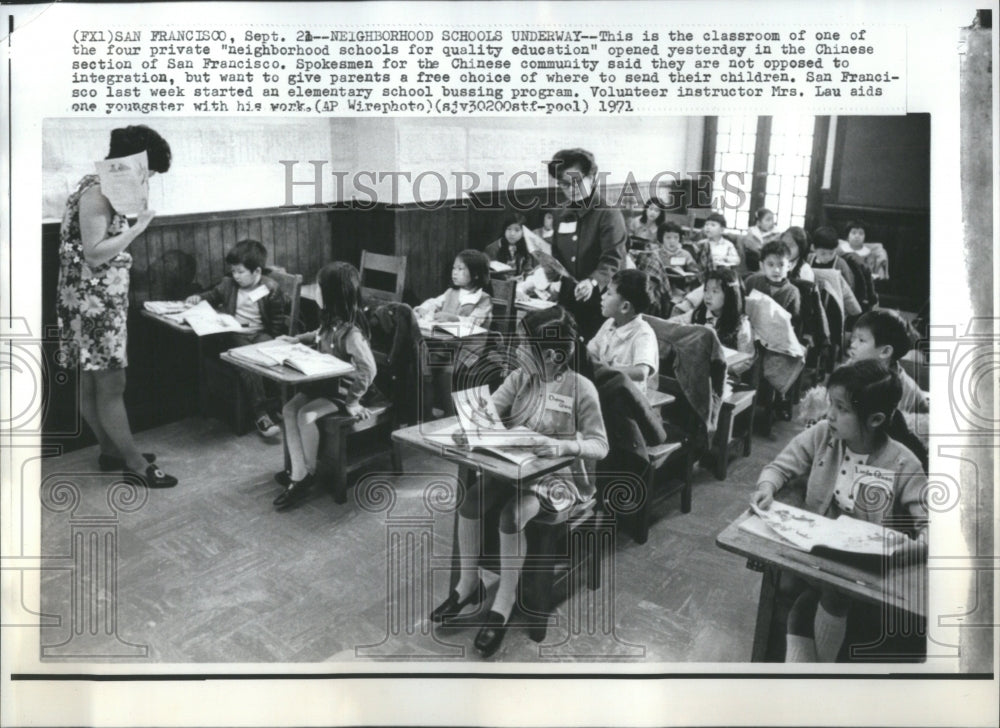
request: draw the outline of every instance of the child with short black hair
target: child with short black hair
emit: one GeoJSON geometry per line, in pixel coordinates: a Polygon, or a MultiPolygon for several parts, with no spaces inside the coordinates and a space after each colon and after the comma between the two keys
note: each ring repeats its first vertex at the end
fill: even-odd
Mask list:
{"type": "Polygon", "coordinates": [[[790,267],[788,276],[791,281],[800,280],[815,283],[815,275],[807,260],[811,252],[811,246],[808,234],[802,227],[792,226],[787,229],[779,236],[780,240],[786,244],[790,253],[790,267]]]}
{"type": "Polygon", "coordinates": [[[912,347],[908,324],[898,313],[885,309],[875,309],[861,315],[855,323],[847,353],[849,361],[873,359],[878,360],[894,371],[901,381],[902,393],[899,405],[900,411],[906,413],[927,413],[929,409],[929,399],[927,393],[922,391],[909,375],[899,366],[899,359],[910,351],[912,347]]]}
{"type": "Polygon", "coordinates": [[[846,261],[838,253],[839,239],[836,230],[828,226],[823,226],[814,231],[812,238],[814,245],[814,250],[808,261],[813,268],[820,269],[834,269],[839,271],[847,282],[849,287],[854,291],[856,284],[855,277],[846,261]]]}
{"type": "MultiPolygon", "coordinates": [[[[902,551],[909,556],[926,555],[926,509],[923,495],[928,481],[914,455],[905,447],[888,436],[886,429],[900,398],[901,387],[897,376],[878,361],[865,360],[843,365],[833,372],[828,383],[829,405],[826,418],[798,434],[760,474],[751,504],[766,510],[773,501],[775,493],[792,480],[807,476],[804,508],[832,519],[844,514],[869,522],[900,527],[916,538],[899,534],[897,539],[905,541],[902,551]]],[[[798,597],[789,614],[786,662],[835,662],[844,639],[851,600],[830,589],[807,587],[798,597]]]]}
{"type": "Polygon", "coordinates": [[[788,278],[791,254],[787,244],[780,239],[765,244],[761,249],[761,264],[762,270],[749,276],[745,283],[748,292],[755,290],[768,295],[792,315],[793,326],[797,325],[801,310],[801,295],[798,289],[788,278]]]}
{"type": "MultiPolygon", "coordinates": [[[[246,328],[246,332],[226,334],[226,343],[229,348],[266,341],[288,333],[288,301],[277,282],[267,275],[266,262],[267,250],[258,240],[246,239],[237,242],[224,258],[230,272],[215,288],[186,298],[187,305],[194,305],[204,300],[214,307],[233,316],[246,328]]],[[[272,437],[281,433],[271,409],[275,406],[274,398],[268,396],[263,378],[259,375],[241,368],[237,370],[241,385],[249,400],[254,414],[256,429],[262,437],[272,437]]]]}
{"type": "Polygon", "coordinates": [[[490,260],[505,264],[512,268],[511,275],[520,276],[529,271],[533,261],[529,253],[524,236],[524,226],[526,221],[523,215],[516,213],[512,213],[504,218],[500,227],[501,237],[488,245],[483,251],[490,260]]]}
{"type": "Polygon", "coordinates": [[[644,392],[656,391],[658,386],[659,349],[656,335],[650,326],[641,316],[650,306],[647,275],[642,270],[619,270],[612,278],[601,299],[601,312],[607,319],[587,345],[587,352],[595,362],[620,370],[644,392]]]}
{"type": "Polygon", "coordinates": [[[608,453],[608,442],[596,386],[572,369],[579,329],[571,315],[559,305],[544,310],[528,312],[518,325],[526,355],[518,358],[524,365],[510,374],[491,398],[506,426],[524,426],[540,434],[529,445],[538,457],[574,456],[574,460],[565,468],[533,480],[510,483],[483,478],[468,487],[458,511],[456,543],[460,577],[454,591],[430,613],[432,622],[448,622],[468,605],[478,604],[485,598],[485,589],[477,568],[483,538],[480,519],[497,504],[504,503],[500,517],[500,583],[485,621],[473,644],[484,657],[492,656],[502,643],[516,598],[517,586],[527,550],[524,529],[529,522],[543,512],[557,521],[568,518],[574,506],[590,501],[597,492],[586,463],[602,460],[608,453]]]}
{"type": "Polygon", "coordinates": [[[703,252],[705,270],[721,266],[732,267],[738,266],[741,261],[739,253],[733,243],[723,237],[727,225],[725,217],[719,213],[712,213],[706,218],[703,229],[706,240],[703,252]]]}
{"type": "Polygon", "coordinates": [[[664,266],[688,273],[698,274],[700,269],[696,260],[681,244],[682,230],[680,226],[673,222],[668,221],[659,225],[657,229],[657,241],[659,245],[657,252],[664,266]]]}
{"type": "Polygon", "coordinates": [[[454,261],[451,276],[452,285],[441,295],[427,300],[415,308],[415,313],[421,318],[447,322],[465,319],[476,325],[487,327],[492,319],[492,298],[486,289],[489,282],[489,259],[483,252],[471,249],[467,249],[458,253],[454,261]]]}
{"type": "Polygon", "coordinates": [[[745,262],[748,270],[753,272],[758,270],[761,256],[761,248],[767,243],[777,238],[779,234],[775,227],[775,215],[771,210],[762,207],[757,209],[754,214],[755,224],[748,229],[747,233],[741,240],[745,262]]]}

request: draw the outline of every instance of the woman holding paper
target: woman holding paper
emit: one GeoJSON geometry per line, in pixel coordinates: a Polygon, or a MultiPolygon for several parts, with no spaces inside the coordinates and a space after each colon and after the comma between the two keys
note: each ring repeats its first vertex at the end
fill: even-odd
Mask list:
{"type": "Polygon", "coordinates": [[[121,160],[121,165],[99,165],[117,175],[124,169],[136,171],[132,184],[141,188],[122,195],[103,189],[100,175],[85,175],[67,201],[60,231],[60,266],[57,307],[60,350],[57,359],[62,368],[79,368],[81,414],[97,438],[100,448],[99,465],[103,471],[127,471],[137,474],[150,487],[173,487],[178,481],[154,465],[155,455],[139,453],[133,440],[124,403],[129,275],[132,259],[127,249],[145,230],[156,213],[145,207],[146,173],[167,172],[171,162],[170,146],[158,133],[143,124],[112,130],[107,160],[121,160]],[[124,212],[132,212],[125,199],[142,200],[135,225],[130,227],[124,212]]]}

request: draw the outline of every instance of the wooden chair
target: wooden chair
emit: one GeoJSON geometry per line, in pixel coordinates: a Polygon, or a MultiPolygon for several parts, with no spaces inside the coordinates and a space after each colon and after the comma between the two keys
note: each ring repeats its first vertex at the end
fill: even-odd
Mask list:
{"type": "Polygon", "coordinates": [[[360,270],[362,300],[367,307],[387,302],[402,302],[406,275],[406,256],[391,256],[378,254],[362,250],[360,270]],[[382,287],[374,287],[370,285],[374,279],[379,280],[394,279],[394,284],[382,287]]]}
{"type": "Polygon", "coordinates": [[[321,439],[317,462],[317,478],[320,483],[325,483],[332,491],[335,502],[342,504],[346,502],[349,475],[369,467],[374,461],[384,458],[387,450],[391,453],[393,473],[401,473],[401,466],[396,449],[391,447],[389,435],[396,425],[392,403],[383,402],[369,407],[373,415],[365,420],[358,421],[349,416],[333,415],[318,419],[321,439]]]}
{"type": "Polygon", "coordinates": [[[755,406],[762,368],[762,356],[759,350],[753,367],[744,374],[741,381],[723,401],[719,416],[717,428],[711,447],[715,478],[719,480],[725,480],[727,476],[730,451],[732,444],[738,442],[742,444],[742,453],[744,457],[749,456],[751,452],[755,413],[755,406]]]}

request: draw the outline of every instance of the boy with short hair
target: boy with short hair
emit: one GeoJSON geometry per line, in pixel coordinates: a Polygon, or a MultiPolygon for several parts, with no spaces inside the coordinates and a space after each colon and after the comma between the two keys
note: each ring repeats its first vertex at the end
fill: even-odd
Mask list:
{"type": "Polygon", "coordinates": [[[791,252],[786,243],[779,239],[765,244],[760,251],[761,271],[750,275],[746,280],[745,285],[747,292],[756,290],[768,295],[791,314],[793,326],[797,326],[801,311],[801,295],[799,290],[788,278],[791,256],[791,252]]]}
{"type": "Polygon", "coordinates": [[[836,230],[828,226],[817,228],[812,237],[814,250],[807,260],[813,269],[834,269],[839,271],[847,282],[852,291],[856,291],[856,283],[854,275],[850,267],[838,252],[839,240],[836,230]]]}
{"type": "Polygon", "coordinates": [[[912,344],[906,322],[894,311],[883,309],[876,309],[861,315],[856,322],[852,334],[848,352],[849,362],[867,359],[878,359],[899,375],[903,392],[898,407],[902,413],[926,413],[930,410],[928,394],[922,391],[909,375],[899,365],[899,359],[911,350],[912,344]]]}
{"type": "Polygon", "coordinates": [[[601,312],[607,319],[587,345],[587,351],[593,361],[623,372],[645,393],[656,391],[658,384],[659,349],[656,336],[651,327],[640,315],[650,307],[647,275],[639,269],[619,270],[612,278],[601,299],[601,312]]]}
{"type": "Polygon", "coordinates": [[[727,226],[725,217],[718,213],[713,213],[706,218],[703,229],[706,239],[706,269],[722,266],[731,267],[737,267],[741,261],[740,255],[733,243],[722,236],[727,226]]]}
{"type": "MultiPolygon", "coordinates": [[[[227,347],[234,347],[266,341],[288,333],[288,302],[277,282],[265,274],[267,250],[258,240],[246,239],[237,242],[224,258],[230,274],[213,288],[185,299],[187,304],[194,305],[204,300],[214,307],[235,317],[246,328],[245,332],[227,334],[227,347]]],[[[267,407],[274,404],[266,395],[264,382],[261,376],[242,369],[237,369],[241,383],[254,411],[256,429],[262,437],[275,437],[281,430],[275,422],[276,418],[267,407]]]]}

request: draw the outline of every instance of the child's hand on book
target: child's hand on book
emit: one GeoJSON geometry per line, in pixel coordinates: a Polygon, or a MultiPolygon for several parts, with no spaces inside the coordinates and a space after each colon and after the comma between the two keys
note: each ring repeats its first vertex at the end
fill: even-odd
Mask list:
{"type": "Polygon", "coordinates": [[[912,538],[900,532],[889,530],[886,535],[887,545],[897,548],[892,553],[892,559],[903,564],[912,563],[926,559],[928,548],[926,537],[926,531],[921,531],[916,539],[912,538]]]}
{"type": "Polygon", "coordinates": [[[299,343],[298,337],[287,335],[279,335],[276,340],[283,343],[288,343],[292,344],[299,343]]]}
{"type": "Polygon", "coordinates": [[[189,306],[193,306],[198,304],[201,300],[201,296],[194,294],[185,299],[184,303],[189,306]]]}
{"type": "Polygon", "coordinates": [[[774,498],[775,488],[773,484],[769,483],[760,483],[750,499],[751,504],[763,510],[767,510],[773,502],[774,498]]]}
{"type": "Polygon", "coordinates": [[[357,403],[352,404],[345,404],[345,409],[347,413],[353,416],[358,420],[364,420],[372,416],[372,412],[365,407],[357,403]]]}

